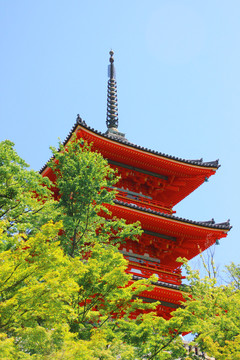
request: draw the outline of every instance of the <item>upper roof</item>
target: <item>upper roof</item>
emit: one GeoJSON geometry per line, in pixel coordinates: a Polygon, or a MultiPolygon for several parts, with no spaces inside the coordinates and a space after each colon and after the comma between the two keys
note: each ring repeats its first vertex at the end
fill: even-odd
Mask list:
{"type": "MultiPolygon", "coordinates": [[[[107,106],[107,119],[106,123],[108,129],[106,133],[103,133],[94,129],[90,127],[84,122],[78,114],[75,124],[64,142],[64,146],[66,144],[72,135],[77,129],[78,125],[85,129],[92,132],[97,135],[113,141],[116,143],[125,145],[126,147],[135,149],[150,155],[151,154],[160,158],[165,159],[184,164],[189,165],[200,168],[204,168],[208,169],[210,168],[214,171],[216,171],[220,165],[219,166],[218,160],[207,162],[203,162],[203,159],[193,160],[188,160],[169,155],[134,144],[129,141],[125,138],[125,134],[119,132],[118,127],[118,114],[117,91],[117,87],[115,73],[114,60],[113,56],[114,52],[112,50],[109,52],[110,56],[110,63],[108,69],[108,77],[109,75],[108,83],[107,106]]],[[[41,172],[46,168],[46,164],[40,171],[41,172]]],[[[213,174],[206,173],[208,177],[213,174]]],[[[159,161],[157,166],[159,167],[159,161]]],[[[128,151],[128,156],[130,153],[128,151]]]]}
{"type": "Polygon", "coordinates": [[[200,167],[205,167],[218,169],[220,167],[218,159],[213,161],[205,162],[204,162],[202,158],[197,160],[191,160],[185,159],[170,155],[154,150],[137,145],[132,143],[125,138],[122,133],[115,132],[111,132],[103,133],[94,129],[86,124],[86,122],[78,115],[75,123],[73,127],[64,142],[65,145],[78,125],[80,125],[89,130],[94,132],[99,135],[113,140],[115,141],[143,151],[173,160],[181,162],[188,164],[196,165],[200,167]]]}
{"type": "MultiPolygon", "coordinates": [[[[86,123],[78,114],[76,121],[63,143],[65,146],[79,125],[88,130],[105,138],[107,138],[119,143],[123,144],[136,149],[168,159],[174,160],[182,163],[189,164],[205,168],[212,168],[216,170],[221,166],[218,159],[213,161],[204,162],[202,158],[195,160],[185,159],[170,155],[138,145],[134,144],[127,140],[123,134],[117,131],[111,132],[107,131],[106,133],[101,132],[87,125],[86,123]]],[[[40,174],[47,167],[47,163],[40,169],[40,174]]]]}
{"type": "MultiPolygon", "coordinates": [[[[188,160],[165,154],[154,150],[148,149],[132,143],[127,140],[124,135],[115,128],[108,129],[107,133],[103,133],[94,129],[89,126],[78,115],[75,123],[65,140],[63,144],[66,145],[75,132],[78,138],[82,138],[88,142],[93,144],[92,151],[99,151],[105,158],[119,166],[129,166],[134,170],[151,173],[153,176],[162,177],[164,182],[163,187],[164,191],[161,196],[162,201],[164,202],[166,207],[171,208],[191,193],[207,180],[211,176],[215,173],[219,166],[218,160],[209,162],[203,162],[203,160],[188,160]]],[[[46,163],[40,170],[43,176],[50,174],[46,163]]]]}

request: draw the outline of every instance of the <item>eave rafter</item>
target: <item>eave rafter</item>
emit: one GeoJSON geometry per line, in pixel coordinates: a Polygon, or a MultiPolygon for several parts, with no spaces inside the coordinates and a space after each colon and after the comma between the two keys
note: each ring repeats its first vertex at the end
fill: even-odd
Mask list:
{"type": "Polygon", "coordinates": [[[108,163],[116,166],[119,167],[127,169],[132,170],[135,172],[137,172],[148,175],[158,178],[168,181],[168,176],[153,172],[145,170],[145,169],[140,168],[132,166],[108,159],[108,163]]]}
{"type": "MultiPolygon", "coordinates": [[[[118,163],[126,167],[130,167],[144,174],[158,178],[161,182],[161,186],[155,189],[155,195],[159,201],[164,201],[166,207],[171,208],[187,196],[198,187],[208,178],[215,173],[219,166],[217,162],[213,162],[205,163],[200,160],[188,160],[180,159],[137,146],[131,143],[123,137],[118,138],[111,135],[101,133],[91,128],[78,116],[77,121],[75,125],[64,142],[65,146],[71,140],[74,133],[80,138],[84,139],[93,145],[92,149],[98,151],[111,162],[118,163]],[[168,180],[171,179],[171,184],[168,180]]],[[[46,164],[40,172],[44,174],[46,169],[46,164]]]]}
{"type": "Polygon", "coordinates": [[[185,257],[189,259],[193,258],[199,253],[215,243],[217,239],[226,237],[227,233],[231,228],[228,222],[221,224],[214,224],[211,222],[196,222],[171,216],[161,213],[154,213],[125,204],[123,204],[118,202],[109,207],[114,216],[122,217],[131,222],[139,220],[144,231],[138,245],[130,244],[127,246],[133,246],[136,250],[138,252],[140,248],[143,253],[149,251],[149,246],[151,246],[152,251],[155,247],[156,252],[163,262],[167,261],[168,264],[173,264],[171,265],[179,268],[180,264],[175,262],[178,257],[185,257]]]}

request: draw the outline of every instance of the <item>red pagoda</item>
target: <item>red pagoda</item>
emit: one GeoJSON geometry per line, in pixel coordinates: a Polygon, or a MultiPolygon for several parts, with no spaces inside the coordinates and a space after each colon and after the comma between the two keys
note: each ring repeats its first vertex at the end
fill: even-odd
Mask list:
{"type": "MultiPolygon", "coordinates": [[[[118,191],[114,204],[109,206],[113,216],[125,219],[129,222],[140,221],[143,230],[143,234],[138,242],[127,240],[125,244],[120,246],[120,251],[128,261],[127,273],[132,274],[132,281],[149,277],[154,273],[158,279],[154,284],[154,290],[144,292],[140,295],[144,301],[149,302],[161,301],[157,310],[159,315],[168,318],[173,310],[177,308],[183,299],[180,286],[182,281],[181,264],[175,260],[179,257],[184,257],[189,260],[208,248],[221,238],[226,237],[231,227],[229,221],[215,224],[214,220],[198,222],[181,218],[174,215],[173,207],[197,188],[216,172],[219,166],[218,161],[206,162],[202,160],[187,160],[168,155],[133,144],[126,139],[124,134],[118,131],[118,117],[117,88],[114,65],[113,51],[110,51],[110,58],[108,88],[107,115],[107,133],[102,133],[91,128],[78,116],[76,122],[65,141],[65,145],[70,141],[73,134],[93,144],[92,150],[100,152],[103,157],[107,159],[110,166],[117,170],[121,178],[115,187],[118,191]]],[[[50,176],[51,169],[46,166],[41,170],[42,176],[50,176]]]]}

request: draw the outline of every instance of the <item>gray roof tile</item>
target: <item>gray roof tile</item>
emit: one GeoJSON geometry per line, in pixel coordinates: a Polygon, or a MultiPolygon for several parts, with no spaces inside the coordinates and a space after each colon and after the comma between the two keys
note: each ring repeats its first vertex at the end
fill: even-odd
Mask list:
{"type": "Polygon", "coordinates": [[[115,199],[114,202],[116,205],[120,205],[152,214],[161,216],[162,217],[167,218],[178,221],[190,224],[217,229],[228,230],[229,230],[233,227],[230,224],[230,219],[225,222],[217,223],[217,225],[213,219],[209,221],[196,221],[190,220],[172,215],[163,213],[149,208],[141,207],[135,204],[126,203],[126,202],[115,199]]]}
{"type": "MultiPolygon", "coordinates": [[[[216,168],[216,169],[220,167],[219,162],[219,160],[212,161],[208,162],[203,162],[203,160],[202,159],[196,160],[188,160],[169,155],[137,145],[134,144],[128,141],[125,137],[120,135],[118,136],[115,135],[110,133],[103,133],[94,129],[86,124],[86,123],[78,114],[77,117],[76,121],[74,125],[70,131],[64,142],[64,146],[66,144],[77,127],[79,125],[99,135],[113,140],[119,143],[122,143],[134,148],[142,150],[146,152],[177,161],[188,164],[196,165],[202,167],[212,167],[216,168]]],[[[40,174],[47,166],[47,162],[40,170],[40,174]]]]}

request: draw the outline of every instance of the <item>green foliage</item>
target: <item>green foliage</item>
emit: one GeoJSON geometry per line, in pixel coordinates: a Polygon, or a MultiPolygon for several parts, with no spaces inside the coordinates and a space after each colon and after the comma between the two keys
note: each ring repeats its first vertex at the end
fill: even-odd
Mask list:
{"type": "Polygon", "coordinates": [[[39,174],[32,170],[27,170],[28,166],[17,154],[13,148],[13,143],[7,140],[0,143],[0,215],[2,234],[2,240],[0,243],[0,251],[11,247],[12,243],[9,235],[16,234],[32,233],[38,230],[42,224],[51,219],[53,215],[53,208],[54,202],[51,197],[51,193],[49,189],[50,183],[49,179],[43,178],[39,174]]]}
{"type": "Polygon", "coordinates": [[[240,265],[236,265],[233,263],[229,264],[231,265],[226,266],[226,272],[230,281],[235,288],[239,290],[240,290],[240,265]]]}
{"type": "Polygon", "coordinates": [[[52,224],[50,223],[43,226],[37,234],[28,238],[27,241],[18,241],[18,235],[15,235],[15,248],[1,253],[0,256],[1,269],[0,276],[0,311],[1,315],[0,322],[0,329],[4,331],[12,332],[20,327],[31,326],[45,322],[50,324],[65,318],[67,313],[72,309],[67,305],[70,300],[73,292],[78,290],[78,285],[71,277],[72,271],[76,272],[76,268],[64,254],[56,240],[61,224],[52,224]]]}
{"type": "Polygon", "coordinates": [[[61,196],[59,202],[53,202],[49,188],[55,186],[35,172],[27,170],[27,164],[16,154],[10,141],[1,143],[1,163],[0,172],[1,204],[0,239],[1,243],[0,264],[0,346],[5,349],[0,356],[10,359],[29,359],[66,358],[92,359],[96,358],[111,359],[122,353],[126,359],[134,352],[130,345],[122,345],[121,335],[114,335],[114,328],[119,327],[118,322],[120,316],[129,322],[129,315],[136,309],[150,307],[139,300],[132,300],[132,295],[136,296],[147,287],[141,281],[128,285],[130,277],[125,273],[126,262],[113,243],[141,234],[139,225],[126,225],[125,221],[115,219],[106,221],[98,215],[100,211],[108,213],[104,204],[111,203],[115,192],[107,192],[104,188],[115,184],[114,173],[99,154],[92,154],[87,146],[81,147],[78,141],[69,146],[67,152],[62,150],[54,156],[58,163],[56,183],[59,187],[61,196]],[[76,151],[80,152],[75,156],[76,151]]]}
{"type": "Polygon", "coordinates": [[[27,170],[27,165],[16,153],[10,140],[0,144],[0,309],[0,349],[1,359],[12,360],[24,359],[45,360],[55,359],[104,360],[149,360],[198,359],[195,355],[187,353],[182,344],[179,333],[190,331],[197,334],[196,341],[201,349],[220,360],[239,360],[240,346],[240,322],[237,310],[240,306],[239,283],[239,267],[232,264],[228,269],[234,283],[224,286],[216,286],[216,280],[208,277],[201,279],[198,272],[194,272],[186,265],[190,286],[183,307],[174,312],[172,318],[168,321],[155,315],[154,310],[158,303],[152,304],[145,304],[137,297],[142,291],[151,289],[151,280],[131,282],[131,277],[125,273],[127,262],[119,252],[116,244],[129,238],[137,240],[142,231],[138,224],[127,224],[123,219],[112,219],[107,207],[113,203],[115,193],[111,190],[117,180],[114,172],[107,164],[100,154],[91,152],[89,146],[75,139],[65,148],[60,144],[60,152],[53,149],[54,157],[50,165],[55,174],[55,185],[32,170],[27,170]],[[59,201],[53,201],[50,189],[59,188],[59,201]],[[142,309],[147,310],[146,314],[133,317],[134,312],[142,309]]]}
{"type": "Polygon", "coordinates": [[[169,320],[164,320],[166,319],[157,316],[151,312],[143,315],[134,321],[126,322],[122,319],[119,320],[120,328],[124,342],[132,345],[134,349],[134,353],[135,357],[132,359],[152,359],[163,360],[172,359],[179,358],[180,354],[184,358],[186,352],[183,346],[180,336],[182,323],[178,318],[173,317],[169,320]]]}
{"type": "MultiPolygon", "coordinates": [[[[240,306],[240,292],[234,284],[222,286],[217,286],[217,282],[216,278],[210,278],[207,276],[201,279],[198,271],[192,271],[190,267],[185,262],[185,267],[187,271],[190,285],[188,294],[183,308],[179,309],[175,312],[175,317],[179,317],[182,322],[183,330],[195,334],[195,341],[198,346],[210,356],[212,356],[219,360],[228,360],[240,359],[240,318],[237,310],[240,306]]],[[[231,269],[238,268],[232,265],[231,269]]],[[[239,283],[239,277],[235,279],[239,283]]]]}
{"type": "Polygon", "coordinates": [[[119,242],[128,238],[134,238],[142,232],[137,224],[133,224],[127,225],[124,219],[114,219],[106,221],[104,217],[99,215],[109,215],[106,204],[112,204],[115,196],[115,191],[110,189],[117,181],[114,170],[109,167],[107,161],[98,153],[90,151],[91,147],[86,144],[83,140],[77,140],[75,136],[69,144],[65,148],[60,142],[58,150],[52,148],[54,158],[49,164],[56,176],[56,186],[59,191],[59,196],[58,209],[60,209],[57,220],[62,220],[64,230],[61,235],[61,242],[66,252],[72,256],[88,252],[91,248],[92,244],[99,243],[119,242]]]}

